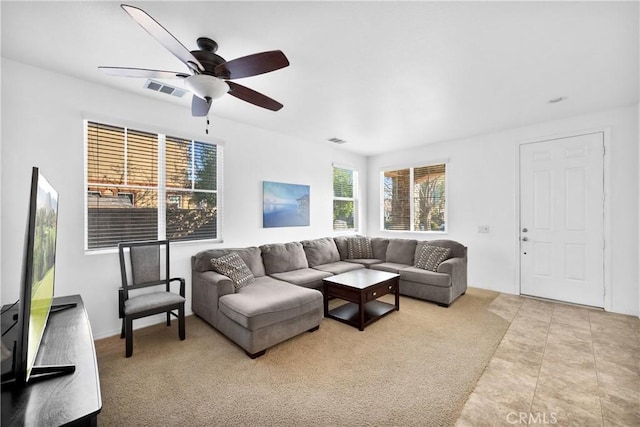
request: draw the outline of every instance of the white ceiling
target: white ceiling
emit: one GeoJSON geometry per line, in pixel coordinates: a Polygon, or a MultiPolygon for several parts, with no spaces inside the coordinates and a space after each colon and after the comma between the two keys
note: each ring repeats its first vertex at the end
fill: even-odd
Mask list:
{"type": "MultiPolygon", "coordinates": [[[[227,95],[213,104],[213,119],[218,116],[291,135],[301,140],[323,142],[334,136],[348,141],[341,148],[366,155],[496,131],[639,102],[639,2],[281,2],[149,2],[132,0],[130,4],[143,8],[188,48],[196,50],[195,39],[204,35],[219,42],[218,54],[228,60],[262,51],[281,49],[292,64],[285,69],[238,81],[281,102],[286,106],[277,113],[259,108],[227,95]],[[552,104],[547,101],[557,97],[568,97],[564,102],[552,104]]],[[[119,7],[119,2],[1,2],[3,57],[184,106],[184,115],[190,115],[190,95],[181,99],[143,89],[144,80],[103,76],[97,67],[103,65],[186,71],[185,66],[155,41],[119,7]]]]}

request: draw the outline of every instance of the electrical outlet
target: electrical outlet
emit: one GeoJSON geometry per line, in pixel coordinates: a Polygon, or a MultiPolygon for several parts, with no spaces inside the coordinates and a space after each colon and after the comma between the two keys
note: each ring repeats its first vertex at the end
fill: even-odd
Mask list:
{"type": "Polygon", "coordinates": [[[486,225],[480,225],[482,226],[478,226],[478,228],[477,232],[480,233],[489,233],[490,231],[490,227],[486,225]]]}

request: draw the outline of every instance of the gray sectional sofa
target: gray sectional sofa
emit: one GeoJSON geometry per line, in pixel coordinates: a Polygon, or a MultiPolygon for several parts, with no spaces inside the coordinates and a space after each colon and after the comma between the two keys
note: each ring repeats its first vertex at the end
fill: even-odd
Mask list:
{"type": "Polygon", "coordinates": [[[401,294],[434,302],[446,307],[467,290],[467,248],[461,244],[450,240],[420,241],[408,239],[365,238],[357,236],[361,242],[364,238],[370,249],[365,257],[354,257],[350,247],[354,242],[355,238],[340,236],[285,243],[268,244],[256,247],[204,250],[192,256],[192,311],[245,350],[252,359],[262,355],[270,347],[304,332],[317,330],[324,316],[322,291],[324,278],[357,269],[367,268],[400,273],[399,290],[401,294]],[[237,254],[246,274],[251,278],[241,285],[217,271],[211,260],[228,258],[230,254],[237,254]],[[448,249],[448,259],[438,263],[436,272],[415,266],[425,245],[448,249]]]}

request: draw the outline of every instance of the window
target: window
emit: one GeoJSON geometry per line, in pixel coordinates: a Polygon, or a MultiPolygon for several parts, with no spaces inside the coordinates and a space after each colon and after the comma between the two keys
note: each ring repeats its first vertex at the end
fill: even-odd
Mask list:
{"type": "Polygon", "coordinates": [[[119,241],[162,239],[183,240],[217,239],[219,235],[218,195],[218,178],[221,173],[222,147],[218,145],[110,125],[86,121],[86,141],[87,145],[86,174],[87,207],[86,216],[86,250],[115,247],[119,241]]]}
{"type": "Polygon", "coordinates": [[[357,230],[357,224],[358,220],[357,215],[358,211],[357,200],[357,171],[344,167],[333,166],[333,226],[334,230],[357,230]]]}
{"type": "Polygon", "coordinates": [[[446,164],[440,164],[385,171],[381,172],[382,180],[383,230],[442,232],[446,231],[446,164]]]}

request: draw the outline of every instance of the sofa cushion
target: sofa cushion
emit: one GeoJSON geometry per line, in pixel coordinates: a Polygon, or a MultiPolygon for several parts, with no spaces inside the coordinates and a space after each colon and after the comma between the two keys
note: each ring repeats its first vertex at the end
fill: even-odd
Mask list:
{"type": "Polygon", "coordinates": [[[262,257],[266,273],[270,275],[277,273],[285,272],[299,269],[308,268],[308,264],[306,256],[301,243],[299,242],[291,242],[282,244],[269,244],[260,246],[262,253],[262,257]]]}
{"type": "Polygon", "coordinates": [[[333,238],[322,238],[320,239],[301,241],[306,256],[309,267],[316,267],[316,266],[340,261],[340,255],[333,238]]]}
{"type": "Polygon", "coordinates": [[[370,239],[366,237],[347,237],[348,259],[366,259],[373,258],[373,253],[372,251],[370,239]]]}
{"type": "Polygon", "coordinates": [[[322,288],[322,279],[334,275],[328,272],[310,268],[304,268],[295,270],[271,274],[273,278],[304,287],[320,289],[322,288]]]}
{"type": "Polygon", "coordinates": [[[452,240],[444,239],[437,239],[439,240],[421,241],[417,243],[416,250],[416,258],[423,246],[426,245],[438,246],[439,247],[451,249],[451,257],[458,258],[462,258],[466,257],[467,253],[467,248],[460,243],[452,240]]]}
{"type": "Polygon", "coordinates": [[[356,263],[352,262],[341,261],[337,261],[332,263],[324,264],[313,267],[315,269],[333,274],[335,275],[359,269],[365,268],[363,264],[356,263]]]}
{"type": "Polygon", "coordinates": [[[373,257],[382,261],[386,261],[386,253],[388,246],[390,240],[386,238],[374,237],[370,239],[372,249],[373,257]]]}
{"type": "Polygon", "coordinates": [[[215,271],[211,262],[211,258],[218,258],[225,255],[231,253],[234,249],[224,248],[226,249],[211,249],[199,252],[193,256],[192,261],[192,269],[200,272],[211,271],[215,271]]]}
{"type": "Polygon", "coordinates": [[[402,270],[408,267],[410,267],[410,265],[398,263],[386,262],[382,262],[384,263],[374,264],[369,267],[374,270],[378,270],[383,271],[394,273],[398,273],[402,270]]]}
{"type": "Polygon", "coordinates": [[[347,240],[348,236],[336,236],[335,238],[334,236],[334,241],[338,250],[340,256],[340,260],[346,260],[348,256],[347,240]]]}
{"type": "Polygon", "coordinates": [[[388,262],[411,265],[414,265],[414,258],[417,241],[412,239],[390,239],[389,242],[386,253],[386,261],[388,262]]]}
{"type": "Polygon", "coordinates": [[[323,303],[323,297],[319,291],[284,283],[268,277],[263,277],[252,284],[242,288],[236,293],[223,296],[219,300],[221,312],[235,322],[252,331],[281,322],[293,319],[322,307],[323,303]]]}
{"type": "Polygon", "coordinates": [[[366,267],[366,268],[370,268],[373,265],[378,264],[383,262],[382,260],[373,258],[368,258],[370,259],[346,259],[345,262],[360,264],[366,267]]]}
{"type": "Polygon", "coordinates": [[[210,271],[215,271],[211,263],[211,258],[217,258],[230,253],[238,253],[247,265],[255,277],[261,277],[266,275],[263,262],[261,255],[261,250],[257,247],[248,247],[246,248],[235,248],[213,249],[199,252],[192,258],[192,266],[193,270],[201,272],[210,271]]]}
{"type": "Polygon", "coordinates": [[[416,258],[415,267],[436,272],[438,267],[442,262],[451,257],[451,250],[448,248],[443,248],[431,245],[424,245],[416,258]]]}
{"type": "Polygon", "coordinates": [[[439,273],[426,270],[414,267],[408,267],[399,271],[401,281],[409,281],[429,285],[443,287],[451,287],[451,276],[447,274],[439,273]]]}
{"type": "Polygon", "coordinates": [[[255,278],[251,271],[239,254],[234,252],[220,257],[211,259],[211,263],[215,271],[230,278],[234,284],[234,287],[236,291],[245,286],[253,282],[255,278]]]}

